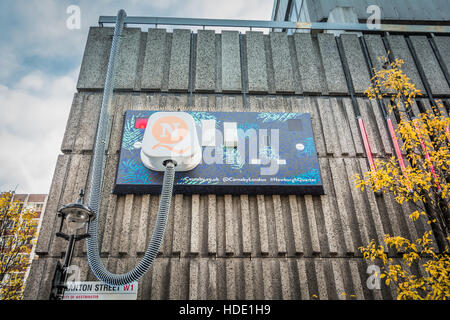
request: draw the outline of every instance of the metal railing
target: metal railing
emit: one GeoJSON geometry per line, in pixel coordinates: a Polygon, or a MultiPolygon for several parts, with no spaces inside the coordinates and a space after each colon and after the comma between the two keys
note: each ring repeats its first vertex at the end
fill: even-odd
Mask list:
{"type": "MultiPolygon", "coordinates": [[[[144,25],[169,25],[207,27],[229,27],[244,28],[283,29],[329,30],[333,30],[369,32],[394,32],[417,33],[450,33],[450,26],[444,25],[417,25],[395,24],[377,24],[379,25],[367,24],[312,22],[271,21],[261,20],[248,20],[216,19],[186,18],[160,17],[149,17],[131,16],[125,18],[125,24],[144,25]]],[[[115,24],[116,20],[116,16],[100,16],[98,22],[100,26],[107,24],[115,24]]]]}

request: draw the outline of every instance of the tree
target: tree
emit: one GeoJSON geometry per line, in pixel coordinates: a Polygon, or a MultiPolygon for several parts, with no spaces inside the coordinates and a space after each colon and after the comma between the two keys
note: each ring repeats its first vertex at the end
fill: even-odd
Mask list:
{"type": "Polygon", "coordinates": [[[34,219],[36,213],[30,209],[22,208],[22,204],[17,201],[12,201],[12,193],[6,192],[0,195],[0,299],[7,300],[16,300],[22,298],[24,286],[24,274],[30,264],[29,259],[29,255],[34,244],[34,240],[37,224],[34,219]]]}
{"type": "Polygon", "coordinates": [[[401,204],[408,202],[416,208],[409,217],[416,222],[419,218],[426,218],[432,230],[424,233],[422,237],[414,240],[409,240],[399,236],[385,235],[385,243],[403,257],[399,262],[389,258],[382,245],[377,245],[373,239],[366,247],[360,247],[363,257],[372,261],[378,260],[382,263],[381,276],[387,285],[394,285],[397,289],[397,299],[450,299],[450,293],[449,224],[449,182],[448,168],[450,164],[449,142],[450,138],[449,130],[450,118],[446,115],[444,106],[439,100],[432,104],[431,110],[422,110],[416,117],[413,111],[417,98],[421,93],[401,69],[404,62],[398,58],[390,63],[387,58],[381,57],[383,69],[375,70],[371,85],[364,93],[371,99],[389,98],[389,114],[397,118],[398,126],[396,132],[402,142],[401,150],[406,154],[406,166],[401,159],[392,158],[385,160],[376,160],[374,169],[364,173],[363,177],[355,175],[355,188],[363,190],[367,187],[375,192],[390,192],[394,194],[395,201],[401,204]],[[436,240],[439,253],[435,250],[432,234],[436,240]],[[408,268],[415,264],[416,274],[408,268]]]}

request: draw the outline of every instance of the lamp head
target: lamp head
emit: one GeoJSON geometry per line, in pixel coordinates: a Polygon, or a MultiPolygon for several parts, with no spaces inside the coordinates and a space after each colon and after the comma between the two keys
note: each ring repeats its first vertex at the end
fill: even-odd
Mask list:
{"type": "Polygon", "coordinates": [[[70,231],[75,233],[75,231],[82,228],[93,219],[95,219],[95,213],[87,206],[83,204],[83,190],[81,190],[79,198],[76,203],[72,203],[65,205],[58,210],[59,215],[63,217],[63,219],[67,219],[68,228],[70,231]]]}

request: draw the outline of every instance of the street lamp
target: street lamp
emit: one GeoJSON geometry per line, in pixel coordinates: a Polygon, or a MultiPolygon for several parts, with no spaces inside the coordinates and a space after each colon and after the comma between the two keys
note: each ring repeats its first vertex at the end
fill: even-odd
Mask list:
{"type": "Polygon", "coordinates": [[[77,234],[78,231],[87,225],[88,227],[91,220],[95,219],[95,213],[87,206],[83,204],[84,193],[81,189],[77,202],[68,204],[61,207],[58,211],[58,215],[61,219],[59,230],[55,235],[68,241],[65,257],[63,266],[58,260],[52,283],[52,287],[50,295],[50,300],[62,300],[63,298],[66,287],[67,274],[67,270],[71,263],[75,242],[89,237],[89,233],[77,234]],[[65,219],[67,222],[67,226],[68,234],[62,232],[65,219]]]}

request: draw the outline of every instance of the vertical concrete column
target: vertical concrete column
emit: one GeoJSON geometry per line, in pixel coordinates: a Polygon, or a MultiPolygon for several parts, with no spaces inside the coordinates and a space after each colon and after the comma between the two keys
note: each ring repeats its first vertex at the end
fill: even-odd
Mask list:
{"type": "Polygon", "coordinates": [[[348,91],[342,65],[341,64],[339,54],[336,43],[334,34],[318,34],[318,39],[320,51],[323,67],[325,71],[326,83],[330,94],[347,94],[348,91]]]}
{"type": "Polygon", "coordinates": [[[77,85],[77,89],[87,89],[85,88],[96,89],[103,88],[106,76],[106,72],[111,46],[114,28],[90,27],[89,31],[79,76],[77,85]]]}
{"type": "Polygon", "coordinates": [[[161,89],[164,75],[164,67],[167,58],[166,43],[167,34],[165,29],[149,29],[148,31],[145,55],[143,63],[143,68],[141,85],[142,89],[147,89],[156,90],[161,89]]]}
{"type": "Polygon", "coordinates": [[[197,36],[196,59],[195,82],[195,91],[203,91],[212,92],[215,90],[216,68],[216,57],[215,38],[215,34],[214,30],[199,30],[197,36]]]}
{"type": "Polygon", "coordinates": [[[189,76],[190,54],[190,43],[191,39],[189,30],[177,29],[173,31],[172,41],[170,62],[169,73],[169,83],[168,87],[170,91],[188,91],[189,85],[189,76]]]}
{"type": "Polygon", "coordinates": [[[450,72],[450,55],[447,53],[450,52],[450,37],[448,36],[436,36],[434,39],[437,48],[442,58],[442,61],[445,66],[447,70],[447,72],[450,72]]]}
{"type": "Polygon", "coordinates": [[[221,38],[222,71],[222,92],[239,92],[242,90],[241,71],[240,45],[239,42],[239,32],[235,31],[222,31],[221,38]]]}
{"type": "Polygon", "coordinates": [[[267,67],[265,54],[264,35],[262,32],[257,32],[251,31],[246,33],[247,62],[248,78],[248,88],[249,92],[268,92],[267,67]]]}
{"type": "Polygon", "coordinates": [[[314,47],[312,38],[310,33],[296,33],[293,35],[295,46],[296,55],[298,66],[298,70],[300,77],[301,84],[303,89],[303,93],[322,93],[322,87],[321,82],[323,78],[321,74],[320,67],[320,63],[317,52],[314,47]]]}
{"type": "Polygon", "coordinates": [[[414,62],[414,60],[410,52],[405,39],[403,35],[391,35],[387,37],[390,47],[395,58],[404,60],[404,65],[402,65],[402,69],[406,75],[410,78],[412,83],[414,83],[417,89],[421,90],[422,94],[426,94],[425,90],[414,62]]]}
{"type": "Polygon", "coordinates": [[[271,32],[269,35],[272,54],[273,67],[274,71],[275,89],[276,92],[294,92],[294,81],[291,60],[288,40],[287,33],[283,32],[271,32]]]}
{"type": "Polygon", "coordinates": [[[369,87],[370,83],[370,79],[367,68],[367,65],[364,59],[364,56],[359,41],[358,36],[354,34],[342,34],[341,38],[346,59],[349,69],[352,81],[354,87],[355,93],[362,93],[369,87]]]}
{"type": "Polygon", "coordinates": [[[433,95],[448,94],[450,89],[429,42],[426,36],[410,36],[411,42],[417,55],[418,61],[422,68],[427,82],[433,95]]]}

